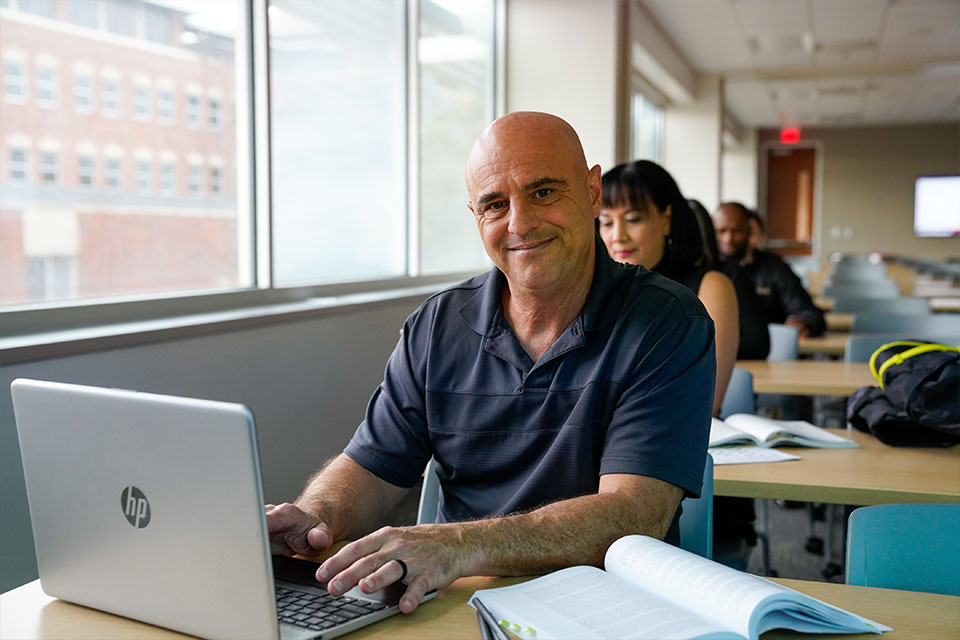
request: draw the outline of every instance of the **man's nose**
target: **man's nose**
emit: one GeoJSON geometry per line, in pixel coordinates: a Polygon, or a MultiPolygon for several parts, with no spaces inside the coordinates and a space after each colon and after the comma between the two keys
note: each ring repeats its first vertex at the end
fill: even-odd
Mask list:
{"type": "Polygon", "coordinates": [[[523,236],[539,226],[540,220],[535,207],[527,203],[523,202],[513,201],[510,205],[508,232],[518,236],[523,236]]]}

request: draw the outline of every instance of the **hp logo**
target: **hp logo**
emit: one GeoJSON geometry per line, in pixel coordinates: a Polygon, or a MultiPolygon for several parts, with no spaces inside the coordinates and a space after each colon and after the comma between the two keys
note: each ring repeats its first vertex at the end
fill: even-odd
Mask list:
{"type": "Polygon", "coordinates": [[[138,488],[131,485],[124,489],[121,496],[121,504],[127,521],[133,526],[137,528],[144,528],[149,524],[151,515],[149,503],[144,493],[138,488]]]}

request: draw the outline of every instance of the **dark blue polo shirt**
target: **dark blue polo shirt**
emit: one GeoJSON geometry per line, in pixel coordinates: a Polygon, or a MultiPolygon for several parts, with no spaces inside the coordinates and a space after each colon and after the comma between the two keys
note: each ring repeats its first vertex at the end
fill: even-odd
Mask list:
{"type": "Polygon", "coordinates": [[[401,488],[414,486],[431,454],[438,460],[441,485],[440,520],[453,521],[494,516],[535,508],[554,501],[597,492],[600,474],[625,473],[654,477],[684,489],[687,495],[699,495],[710,424],[715,373],[714,327],[699,299],[683,286],[647,270],[613,262],[598,237],[596,265],[592,286],[582,311],[536,364],[524,351],[502,315],[501,292],[506,280],[497,268],[432,296],[406,320],[400,340],[387,364],[384,379],[369,403],[365,418],[344,453],[377,476],[401,488]]]}

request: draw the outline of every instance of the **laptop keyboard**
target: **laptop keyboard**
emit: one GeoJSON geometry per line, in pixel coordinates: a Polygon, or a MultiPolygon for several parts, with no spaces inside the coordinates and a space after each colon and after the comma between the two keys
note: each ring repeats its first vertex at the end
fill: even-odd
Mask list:
{"type": "Polygon", "coordinates": [[[352,598],[347,596],[333,596],[325,591],[304,592],[276,585],[277,610],[280,621],[316,631],[324,630],[385,608],[385,604],[352,598]]]}

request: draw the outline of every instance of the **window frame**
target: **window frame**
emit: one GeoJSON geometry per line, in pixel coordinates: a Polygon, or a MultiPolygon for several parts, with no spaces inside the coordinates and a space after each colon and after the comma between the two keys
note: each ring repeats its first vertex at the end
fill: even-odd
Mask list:
{"type": "Polygon", "coordinates": [[[35,71],[34,96],[36,106],[45,109],[57,109],[60,105],[60,74],[57,66],[48,64],[37,64],[35,71]],[[41,91],[49,91],[49,96],[41,97],[41,91]],[[44,77],[45,72],[52,75],[48,78],[44,77]]]}
{"type": "MultiPolygon", "coordinates": [[[[249,220],[249,234],[239,241],[249,247],[248,284],[228,289],[209,291],[182,291],[107,298],[89,298],[0,307],[0,319],[4,324],[4,336],[0,338],[0,352],[9,363],[50,356],[85,351],[144,342],[146,334],[168,325],[181,335],[211,331],[202,319],[209,314],[226,313],[245,322],[254,316],[273,317],[291,304],[297,309],[291,314],[316,313],[316,305],[303,305],[312,300],[334,307],[376,304],[391,298],[423,294],[476,275],[479,270],[420,275],[418,265],[409,265],[407,275],[379,279],[349,280],[313,285],[276,286],[272,275],[270,189],[268,0],[241,0],[244,16],[234,40],[238,49],[233,122],[237,132],[237,220],[249,220]],[[86,347],[77,336],[86,333],[107,336],[86,347]],[[142,323],[144,337],[128,323],[142,323]],[[187,318],[201,318],[194,329],[187,318]]],[[[506,0],[493,0],[494,19],[492,51],[494,70],[492,96],[494,117],[505,113],[505,70],[506,0]]],[[[418,159],[419,143],[417,135],[419,80],[416,73],[407,76],[408,141],[408,155],[418,159]]],[[[100,111],[109,118],[122,115],[124,79],[101,76],[100,111]],[[116,88],[116,113],[111,113],[104,96],[111,82],[116,88]]],[[[188,197],[207,196],[206,178],[211,165],[185,162],[186,174],[182,193],[188,197]],[[199,194],[191,190],[191,170],[198,169],[201,182],[199,194]]],[[[407,9],[407,40],[405,54],[408,69],[416,69],[419,0],[405,0],[407,9]]],[[[102,155],[104,188],[109,192],[124,191],[124,158],[102,155]],[[119,186],[109,188],[110,162],[116,161],[119,186]]],[[[210,123],[204,112],[204,95],[185,91],[185,127],[202,129],[210,123]],[[199,100],[196,124],[189,118],[189,98],[199,100]]],[[[408,202],[405,218],[408,227],[416,225],[420,211],[408,202]]],[[[408,161],[406,169],[411,186],[418,182],[419,163],[408,161]]],[[[226,124],[225,99],[220,99],[219,126],[226,124]]],[[[139,194],[136,163],[131,193],[139,194]]],[[[408,199],[416,199],[416,187],[408,189],[408,199]]],[[[151,194],[159,193],[155,175],[151,194]]],[[[416,247],[408,247],[409,255],[416,257],[416,247]]],[[[414,244],[420,234],[408,233],[414,244]]],[[[58,181],[63,180],[58,164],[58,181]]],[[[222,189],[226,176],[220,175],[222,189]]]]}
{"type": "Polygon", "coordinates": [[[32,183],[31,177],[30,150],[24,147],[18,146],[12,146],[8,148],[8,173],[7,178],[12,185],[28,185],[32,183]],[[23,155],[22,159],[15,161],[13,155],[18,152],[23,155]],[[15,171],[19,171],[22,176],[18,178],[14,176],[15,171]]]}
{"type": "Polygon", "coordinates": [[[3,94],[3,100],[10,104],[22,105],[27,103],[29,94],[29,82],[27,76],[27,65],[25,60],[19,59],[3,58],[2,63],[4,67],[3,94]],[[19,90],[19,95],[13,95],[8,92],[8,87],[16,85],[19,90]],[[7,65],[15,65],[19,70],[17,74],[10,74],[7,65]],[[17,82],[10,82],[11,78],[17,78],[17,82]]]}

